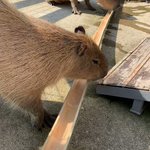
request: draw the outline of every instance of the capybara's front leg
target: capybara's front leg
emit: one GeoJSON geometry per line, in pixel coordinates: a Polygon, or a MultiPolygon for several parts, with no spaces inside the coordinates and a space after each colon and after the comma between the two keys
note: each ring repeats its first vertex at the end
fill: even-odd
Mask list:
{"type": "Polygon", "coordinates": [[[81,10],[80,12],[77,7],[78,1],[76,0],[70,0],[72,9],[72,13],[80,15],[81,14],[81,10]]]}
{"type": "Polygon", "coordinates": [[[57,114],[54,115],[50,114],[45,110],[44,111],[44,125],[47,125],[48,127],[52,127],[57,117],[57,114]]]}
{"type": "Polygon", "coordinates": [[[47,0],[45,1],[53,6],[57,4],[55,1],[49,0],[47,0]]]}
{"type": "MultiPolygon", "coordinates": [[[[32,114],[35,116],[35,120],[33,122],[33,126],[40,130],[44,127],[46,126],[51,127],[52,127],[54,123],[57,116],[56,115],[52,115],[47,112],[43,107],[41,100],[40,99],[38,103],[37,101],[37,105],[36,103],[35,106],[33,110],[32,109],[32,114]]],[[[32,124],[32,121],[31,122],[32,124]]]]}
{"type": "Polygon", "coordinates": [[[53,127],[52,126],[56,118],[56,116],[50,114],[45,110],[44,110],[41,99],[39,98],[28,99],[26,98],[27,99],[24,98],[21,103],[18,104],[22,109],[30,113],[31,115],[31,122],[32,126],[36,127],[37,129],[41,130],[45,125],[49,127],[53,127]]]}

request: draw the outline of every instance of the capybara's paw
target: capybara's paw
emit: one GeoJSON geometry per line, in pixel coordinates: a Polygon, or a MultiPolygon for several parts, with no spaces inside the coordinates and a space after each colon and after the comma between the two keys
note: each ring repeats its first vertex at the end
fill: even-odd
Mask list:
{"type": "Polygon", "coordinates": [[[53,115],[48,113],[47,111],[44,111],[44,126],[47,125],[45,126],[52,127],[57,117],[57,114],[53,114],[53,115]]]}
{"type": "Polygon", "coordinates": [[[53,6],[57,4],[55,1],[47,0],[47,4],[48,3],[53,6]]]}
{"type": "Polygon", "coordinates": [[[44,126],[43,122],[40,122],[36,120],[33,122],[32,121],[32,126],[38,130],[38,131],[42,131],[42,128],[44,128],[44,126]]]}
{"type": "Polygon", "coordinates": [[[32,117],[31,120],[32,126],[36,128],[40,131],[42,131],[42,128],[49,127],[51,128],[53,125],[57,117],[57,115],[53,115],[49,114],[45,109],[43,114],[42,112],[42,115],[40,115],[37,117],[32,117]]]}
{"type": "Polygon", "coordinates": [[[76,15],[80,15],[82,12],[78,10],[76,9],[78,8],[73,8],[72,10],[72,14],[73,13],[76,15]]]}

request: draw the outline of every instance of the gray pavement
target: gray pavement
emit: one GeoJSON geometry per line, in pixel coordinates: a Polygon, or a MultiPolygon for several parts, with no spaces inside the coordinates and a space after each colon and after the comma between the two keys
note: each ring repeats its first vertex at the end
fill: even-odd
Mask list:
{"type": "MultiPolygon", "coordinates": [[[[149,103],[146,103],[146,107],[144,112],[140,117],[129,112],[129,110],[132,104],[132,100],[110,97],[104,97],[96,95],[95,90],[95,83],[91,83],[88,88],[79,115],[71,141],[67,150],[150,150],[150,107],[149,103]]],[[[112,19],[103,41],[102,50],[105,54],[108,60],[110,68],[119,61],[141,41],[146,37],[150,35],[150,24],[149,20],[150,16],[150,5],[146,3],[141,3],[129,2],[124,5],[123,12],[118,12],[112,19]]],[[[80,7],[83,12],[82,16],[78,16],[71,14],[71,8],[69,4],[56,6],[50,6],[42,0],[9,0],[16,5],[19,10],[29,15],[47,20],[61,27],[71,31],[78,25],[83,25],[86,29],[88,35],[92,35],[97,29],[100,21],[104,16],[104,12],[96,4],[94,0],[92,2],[93,5],[98,11],[92,12],[87,9],[83,2],[81,2],[80,7]]],[[[21,113],[17,110],[13,110],[9,105],[5,104],[0,100],[0,150],[37,150],[39,146],[42,146],[50,130],[51,129],[45,129],[41,132],[38,131],[32,128],[29,122],[29,117],[21,113]]],[[[41,98],[48,101],[43,101],[45,107],[52,113],[58,113],[63,103],[65,97],[71,85],[65,80],[61,80],[57,85],[52,88],[50,87],[46,88],[41,98]]]]}

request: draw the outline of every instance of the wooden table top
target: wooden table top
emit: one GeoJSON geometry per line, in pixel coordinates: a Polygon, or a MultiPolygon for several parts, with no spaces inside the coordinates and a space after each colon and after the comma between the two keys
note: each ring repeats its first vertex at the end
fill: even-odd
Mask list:
{"type": "Polygon", "coordinates": [[[103,84],[106,85],[111,85],[116,86],[133,88],[143,90],[150,91],[150,36],[143,41],[131,52],[119,63],[112,68],[104,79],[103,84]]]}

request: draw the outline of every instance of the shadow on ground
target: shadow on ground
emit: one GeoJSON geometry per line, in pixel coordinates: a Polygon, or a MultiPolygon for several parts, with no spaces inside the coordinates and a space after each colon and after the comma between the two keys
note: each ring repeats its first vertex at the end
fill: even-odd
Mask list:
{"type": "MultiPolygon", "coordinates": [[[[23,112],[21,112],[18,110],[11,109],[8,104],[5,104],[0,98],[0,149],[3,150],[37,150],[39,146],[42,146],[46,139],[49,132],[50,132],[50,128],[43,128],[43,130],[42,131],[38,131],[36,128],[32,127],[30,123],[30,119],[29,115],[27,115],[25,116],[23,112]]],[[[44,105],[49,112],[53,114],[58,114],[62,105],[62,103],[58,102],[53,102],[43,101],[44,105]]]]}
{"type": "MultiPolygon", "coordinates": [[[[68,1],[68,2],[60,4],[56,4],[55,6],[60,9],[48,14],[41,17],[40,18],[48,21],[52,23],[54,23],[71,15],[72,15],[72,10],[71,5],[69,1],[69,0],[68,1]]],[[[103,9],[96,5],[96,3],[92,1],[91,4],[92,4],[95,9],[96,7],[96,11],[94,11],[88,10],[87,6],[85,5],[84,1],[81,1],[78,5],[79,10],[83,11],[81,12],[83,13],[96,15],[94,14],[101,14],[102,16],[105,15],[106,11],[103,10],[103,9]]],[[[19,9],[23,8],[37,4],[44,2],[44,0],[25,0],[23,1],[22,1],[14,3],[17,9],[19,9]]],[[[52,8],[53,6],[52,7],[49,3],[49,7],[52,8]]]]}

